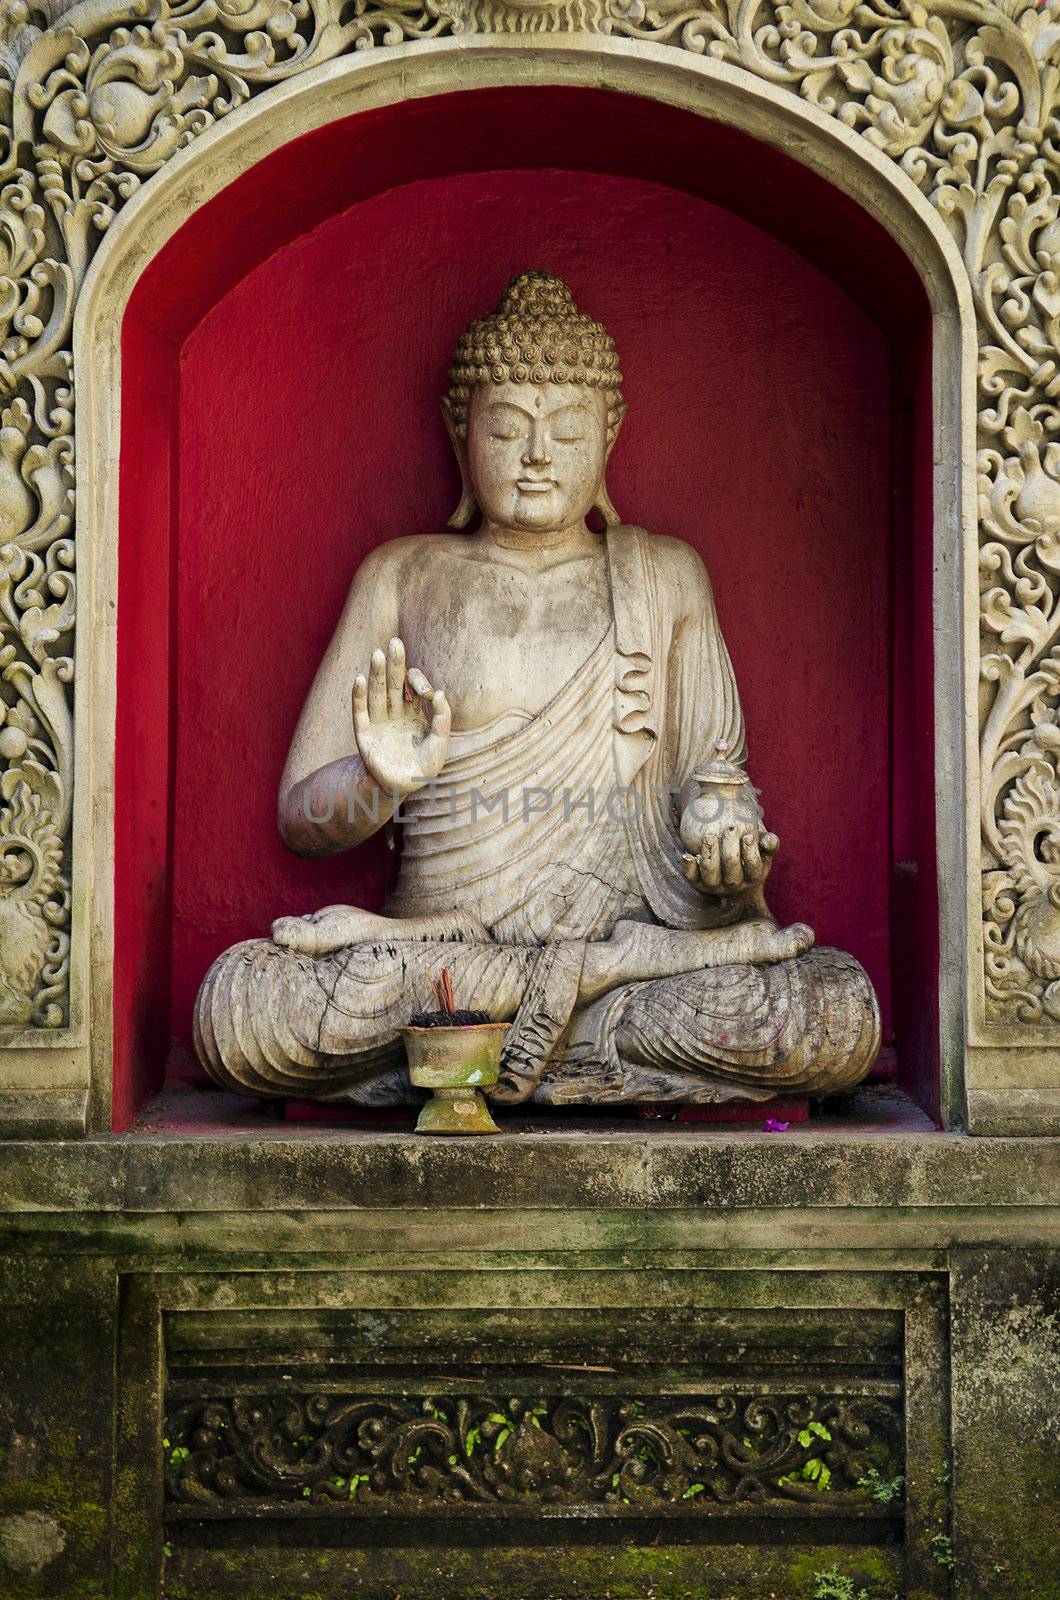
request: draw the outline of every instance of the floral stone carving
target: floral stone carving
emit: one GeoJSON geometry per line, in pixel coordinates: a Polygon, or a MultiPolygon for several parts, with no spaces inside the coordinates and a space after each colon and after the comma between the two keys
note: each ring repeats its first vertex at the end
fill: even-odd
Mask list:
{"type": "Polygon", "coordinates": [[[74,523],[74,416],[71,332],[75,304],[94,250],[121,207],[176,151],[268,87],[342,54],[449,34],[534,31],[604,33],[706,55],[743,69],[838,119],[895,162],[944,217],[963,259],[979,321],[980,550],[983,580],[981,765],[985,1016],[1006,1023],[1014,1043],[1023,1024],[1060,1023],[1060,444],[1060,0],[933,0],[929,6],[904,0],[657,0],[399,0],[379,5],[361,0],[90,0],[68,9],[58,0],[1,0],[0,9],[0,480],[3,724],[0,730],[0,1025],[55,1027],[67,1019],[74,523]]]}
{"type": "Polygon", "coordinates": [[[896,1482],[894,1511],[900,1514],[902,1407],[897,1397],[796,1394],[730,1394],[636,1398],[416,1397],[286,1394],[208,1398],[179,1405],[167,1416],[164,1446],[166,1498],[174,1506],[229,1503],[233,1515],[245,1514],[248,1504],[286,1501],[370,1514],[410,1509],[445,1514],[488,1505],[571,1507],[596,1505],[626,1516],[672,1506],[694,1518],[727,1507],[782,1503],[793,1510],[818,1503],[823,1488],[832,1514],[851,1516],[879,1511],[868,1489],[882,1480],[896,1482]]]}

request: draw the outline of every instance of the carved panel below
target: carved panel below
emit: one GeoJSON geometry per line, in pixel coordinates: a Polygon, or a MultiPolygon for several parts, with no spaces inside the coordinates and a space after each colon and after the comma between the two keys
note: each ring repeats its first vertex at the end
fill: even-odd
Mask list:
{"type": "Polygon", "coordinates": [[[167,1499],[176,1505],[225,1507],[238,1517],[276,1502],[362,1514],[409,1510],[453,1516],[476,1506],[602,1508],[619,1515],[673,1509],[696,1517],[739,1505],[751,1511],[770,1501],[797,1513],[806,1507],[839,1515],[901,1513],[902,1409],[899,1397],[885,1394],[691,1393],[633,1398],[531,1394],[520,1396],[435,1394],[294,1394],[205,1396],[170,1410],[164,1443],[167,1499]]]}

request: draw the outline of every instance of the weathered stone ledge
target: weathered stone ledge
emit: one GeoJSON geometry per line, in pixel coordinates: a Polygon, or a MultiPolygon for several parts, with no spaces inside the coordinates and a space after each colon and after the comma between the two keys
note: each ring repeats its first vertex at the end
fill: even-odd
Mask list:
{"type": "Polygon", "coordinates": [[[1027,1137],[983,1139],[936,1131],[907,1103],[874,1121],[859,1112],[846,1118],[826,1117],[775,1135],[750,1128],[553,1122],[545,1128],[531,1121],[495,1138],[463,1141],[428,1140],[395,1129],[301,1128],[264,1116],[246,1103],[188,1091],[129,1134],[76,1141],[0,1143],[0,1214],[251,1214],[364,1211],[378,1214],[386,1210],[568,1212],[682,1211],[691,1215],[799,1209],[806,1230],[812,1210],[843,1211],[938,1212],[942,1220],[967,1207],[1014,1217],[1057,1205],[1060,1194],[1060,1141],[1027,1137]],[[202,1120],[202,1101],[209,1104],[211,1119],[202,1120]]]}

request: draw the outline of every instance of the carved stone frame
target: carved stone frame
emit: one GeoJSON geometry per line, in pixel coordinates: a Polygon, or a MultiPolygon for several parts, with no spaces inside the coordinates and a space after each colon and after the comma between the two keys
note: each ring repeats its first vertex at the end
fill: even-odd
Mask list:
{"type": "Polygon", "coordinates": [[[921,275],[933,310],[935,702],[941,943],[940,1043],[947,1122],[977,1131],[1055,1131],[1060,1125],[1060,50],[1060,0],[934,0],[930,6],[833,0],[710,0],[700,5],[641,1],[437,0],[373,8],[364,0],[87,0],[58,16],[64,0],[14,1],[0,20],[10,142],[0,175],[0,618],[5,721],[0,733],[0,1127],[40,1134],[79,1132],[106,1124],[110,1076],[120,319],[141,270],[191,212],[262,157],[299,134],[356,111],[453,90],[512,84],[602,85],[707,115],[781,148],[869,209],[901,244],[921,275]],[[85,624],[73,637],[75,546],[85,624]],[[75,461],[73,378],[79,386],[75,461]]]}

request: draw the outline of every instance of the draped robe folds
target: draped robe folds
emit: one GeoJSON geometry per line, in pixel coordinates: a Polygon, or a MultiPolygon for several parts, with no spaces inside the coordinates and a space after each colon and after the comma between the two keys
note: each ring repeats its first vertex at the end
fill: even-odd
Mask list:
{"type": "Polygon", "coordinates": [[[676,796],[722,740],[735,760],[744,760],[744,729],[734,677],[704,570],[687,547],[623,526],[606,534],[613,623],[568,684],[535,716],[512,712],[487,728],[454,734],[440,777],[404,802],[401,876],[387,906],[393,933],[316,958],[255,939],[226,950],[206,976],[196,1005],[196,1048],[212,1077],[236,1091],[373,1104],[398,1103],[412,1098],[397,1028],[431,1005],[430,978],[448,967],[459,1004],[510,1022],[498,1098],[556,1103],[767,1098],[781,1090],[820,1092],[841,1088],[864,1077],[879,1045],[879,1021],[871,984],[852,957],[827,949],[768,965],[729,965],[621,984],[586,1005],[577,1003],[586,943],[607,938],[618,920],[647,922],[676,931],[707,928],[719,921],[719,904],[687,882],[683,874],[676,796]]]}

